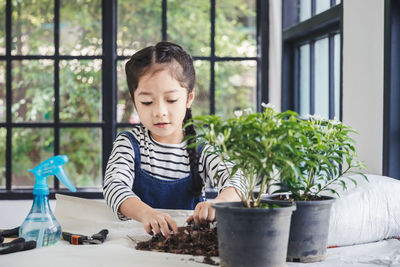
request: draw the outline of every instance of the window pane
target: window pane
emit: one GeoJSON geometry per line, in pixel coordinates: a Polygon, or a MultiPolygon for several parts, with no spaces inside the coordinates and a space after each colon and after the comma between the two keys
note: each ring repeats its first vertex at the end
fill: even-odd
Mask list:
{"type": "Polygon", "coordinates": [[[90,1],[60,1],[60,54],[75,55],[102,55],[102,9],[101,0],[92,0],[90,1]]]}
{"type": "Polygon", "coordinates": [[[216,53],[217,56],[227,56],[250,57],[255,57],[257,52],[256,41],[256,0],[221,0],[216,2],[216,33],[215,37],[216,53]]]}
{"type": "Polygon", "coordinates": [[[336,34],[334,37],[334,92],[335,100],[334,117],[335,115],[337,119],[340,119],[340,108],[341,104],[340,99],[340,58],[341,51],[340,38],[340,34],[336,34]]]}
{"type": "Polygon", "coordinates": [[[117,122],[132,123],[140,123],[139,118],[134,108],[128,88],[126,78],[125,69],[125,65],[128,60],[123,61],[118,61],[117,67],[117,71],[118,93],[117,116],[117,122]]]}
{"type": "Polygon", "coordinates": [[[101,91],[101,60],[62,60],[60,63],[60,116],[61,121],[76,122],[98,122],[102,120],[101,113],[102,102],[101,91]]]}
{"type": "Polygon", "coordinates": [[[15,122],[44,122],[53,121],[54,91],[53,87],[54,79],[54,62],[51,60],[24,60],[20,61],[14,61],[12,65],[12,120],[15,122]]]}
{"type": "Polygon", "coordinates": [[[5,22],[6,0],[0,0],[0,55],[4,55],[5,53],[5,43],[6,33],[5,22]]]}
{"type": "Polygon", "coordinates": [[[196,96],[194,102],[192,106],[192,116],[202,115],[206,115],[210,114],[210,89],[209,91],[210,83],[210,64],[208,61],[204,61],[196,60],[194,64],[196,72],[196,81],[195,88],[196,96]]]}
{"type": "Polygon", "coordinates": [[[215,64],[215,106],[216,114],[226,118],[232,117],[235,110],[240,109],[250,108],[255,112],[256,104],[256,61],[241,61],[239,62],[219,62],[215,64]]]}
{"type": "Polygon", "coordinates": [[[162,6],[161,8],[162,1],[158,0],[135,1],[127,0],[118,0],[118,32],[117,37],[118,55],[130,56],[140,49],[154,44],[162,39],[161,30],[161,22],[162,6]]]}
{"type": "Polygon", "coordinates": [[[49,55],[54,54],[54,0],[37,0],[35,1],[29,0],[27,1],[12,1],[12,55],[24,55],[31,54],[49,55]]]}
{"type": "Polygon", "coordinates": [[[307,44],[300,47],[299,52],[300,50],[299,61],[299,80],[300,78],[299,85],[299,112],[301,117],[305,117],[308,114],[310,114],[310,46],[311,45],[307,44]]]}
{"type": "Polygon", "coordinates": [[[328,38],[324,38],[315,42],[315,72],[314,70],[315,88],[314,90],[315,94],[315,114],[319,114],[324,118],[329,118],[329,43],[328,38]]]}
{"type": "Polygon", "coordinates": [[[4,61],[0,61],[0,122],[5,122],[6,120],[6,80],[5,82],[6,76],[6,62],[4,61]]]}
{"type": "Polygon", "coordinates": [[[339,0],[336,0],[336,5],[341,3],[343,1],[339,0]]]}
{"type": "Polygon", "coordinates": [[[319,0],[315,1],[316,3],[316,14],[318,14],[324,11],[329,9],[330,8],[331,0],[319,0]]]}
{"type": "Polygon", "coordinates": [[[0,188],[5,188],[6,184],[6,178],[5,180],[6,170],[6,162],[5,158],[6,154],[6,129],[4,128],[0,128],[0,188]]]}
{"type": "MultiPolygon", "coordinates": [[[[69,161],[64,167],[68,177],[73,184],[77,187],[93,187],[100,188],[102,184],[102,174],[101,170],[102,160],[102,152],[101,147],[102,143],[101,134],[101,130],[97,128],[66,128],[60,130],[60,153],[68,156],[69,161]]],[[[61,183],[59,187],[64,187],[61,183]]]]}
{"type": "MultiPolygon", "coordinates": [[[[54,144],[53,129],[43,128],[13,128],[12,133],[12,189],[32,187],[35,182],[34,175],[27,170],[36,167],[38,164],[54,155],[54,144]]],[[[48,183],[49,187],[52,187],[53,183],[53,178],[49,178],[48,183]]]]}
{"type": "Polygon", "coordinates": [[[311,1],[313,0],[299,0],[299,20],[302,21],[309,19],[311,16],[311,1]]]}
{"type": "Polygon", "coordinates": [[[210,1],[186,0],[183,5],[181,0],[168,0],[168,12],[167,16],[168,22],[168,39],[181,45],[193,56],[210,56],[210,1]]]}

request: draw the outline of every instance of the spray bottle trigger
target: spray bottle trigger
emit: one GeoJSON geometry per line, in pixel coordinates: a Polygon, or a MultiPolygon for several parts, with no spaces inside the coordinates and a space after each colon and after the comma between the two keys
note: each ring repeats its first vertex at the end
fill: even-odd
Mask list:
{"type": "Polygon", "coordinates": [[[64,170],[62,166],[58,166],[58,167],[54,174],[70,191],[75,192],[77,191],[73,184],[70,181],[67,177],[64,170]]]}

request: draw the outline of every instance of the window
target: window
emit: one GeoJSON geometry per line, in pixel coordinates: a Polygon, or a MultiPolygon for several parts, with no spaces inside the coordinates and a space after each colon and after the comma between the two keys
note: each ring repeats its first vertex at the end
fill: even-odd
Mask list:
{"type": "Polygon", "coordinates": [[[384,122],[383,145],[383,175],[395,178],[400,180],[400,167],[399,163],[400,159],[400,108],[399,104],[400,98],[400,79],[398,74],[400,70],[400,2],[393,0],[385,0],[385,32],[384,79],[384,122]]]}
{"type": "MultiPolygon", "coordinates": [[[[69,162],[64,166],[70,179],[77,187],[79,196],[97,198],[101,197],[102,178],[116,133],[128,128],[138,120],[132,105],[126,84],[124,65],[130,56],[139,49],[162,40],[180,43],[193,56],[197,75],[197,97],[193,115],[214,113],[223,116],[230,116],[235,109],[248,107],[259,108],[261,102],[267,102],[267,77],[261,74],[267,71],[268,2],[259,0],[234,0],[186,1],[184,6],[179,0],[148,0],[144,1],[116,0],[111,1],[101,0],[68,1],[52,0],[26,1],[0,0],[0,198],[31,198],[34,178],[27,170],[49,157],[58,154],[68,154],[69,162]]],[[[68,192],[56,179],[48,178],[52,198],[56,192],[68,192]]]]}
{"type": "Polygon", "coordinates": [[[342,5],[340,1],[324,0],[283,0],[283,59],[282,82],[282,108],[295,110],[303,117],[309,114],[317,114],[325,118],[341,118],[341,35],[342,5]]]}

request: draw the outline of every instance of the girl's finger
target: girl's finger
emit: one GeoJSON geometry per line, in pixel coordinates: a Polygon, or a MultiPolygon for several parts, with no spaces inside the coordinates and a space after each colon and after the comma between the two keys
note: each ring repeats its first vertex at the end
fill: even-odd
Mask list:
{"type": "Polygon", "coordinates": [[[160,230],[159,224],[157,220],[153,220],[151,223],[152,230],[157,234],[162,234],[160,230]]]}
{"type": "Polygon", "coordinates": [[[163,218],[159,220],[159,225],[161,229],[162,234],[168,239],[170,236],[170,230],[168,226],[168,224],[165,219],[166,218],[163,218]]]}
{"type": "Polygon", "coordinates": [[[199,216],[200,210],[201,212],[201,207],[200,203],[196,205],[194,212],[192,217],[196,226],[200,225],[199,216]]]}
{"type": "Polygon", "coordinates": [[[214,208],[210,207],[208,209],[208,214],[207,221],[211,222],[215,220],[215,214],[216,212],[214,208]]]}
{"type": "Polygon", "coordinates": [[[170,216],[166,216],[165,219],[166,220],[168,224],[170,229],[172,230],[174,234],[177,234],[178,232],[178,228],[176,223],[170,216]]]}
{"type": "Polygon", "coordinates": [[[199,214],[199,220],[200,224],[205,224],[207,222],[208,212],[209,208],[208,210],[208,205],[203,205],[200,207],[199,214]]]}
{"type": "Polygon", "coordinates": [[[145,231],[148,233],[148,234],[153,235],[153,233],[150,223],[146,223],[144,226],[145,231]]]}
{"type": "Polygon", "coordinates": [[[186,222],[189,224],[191,221],[195,220],[193,218],[193,215],[191,215],[187,220],[186,218],[186,222]]]}

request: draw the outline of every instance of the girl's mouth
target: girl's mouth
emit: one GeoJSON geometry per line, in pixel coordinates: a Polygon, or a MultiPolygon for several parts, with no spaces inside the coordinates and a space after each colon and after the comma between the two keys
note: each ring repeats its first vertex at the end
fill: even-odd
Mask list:
{"type": "Polygon", "coordinates": [[[156,123],[155,126],[159,128],[165,128],[170,124],[168,123],[156,123]]]}

